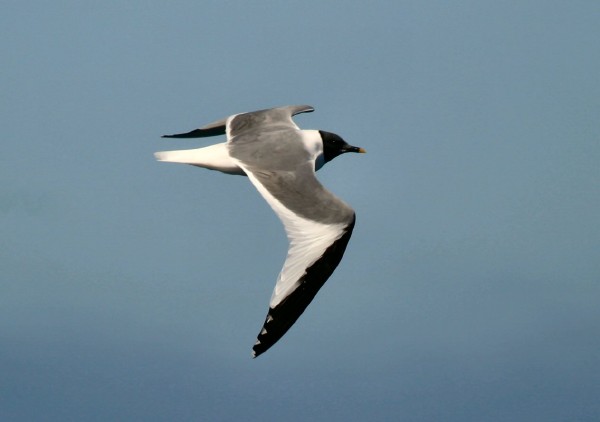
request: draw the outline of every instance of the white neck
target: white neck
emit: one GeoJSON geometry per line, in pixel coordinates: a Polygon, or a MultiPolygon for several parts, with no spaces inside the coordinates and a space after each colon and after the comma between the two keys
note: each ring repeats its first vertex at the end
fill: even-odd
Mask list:
{"type": "Polygon", "coordinates": [[[315,164],[315,171],[319,170],[325,163],[323,153],[323,142],[320,134],[318,130],[301,130],[302,138],[304,144],[306,149],[311,155],[311,159],[315,164]]]}

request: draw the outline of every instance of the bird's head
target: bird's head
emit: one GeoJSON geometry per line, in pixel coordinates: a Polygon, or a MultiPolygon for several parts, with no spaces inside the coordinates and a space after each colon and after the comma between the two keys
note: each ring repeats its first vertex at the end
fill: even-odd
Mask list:
{"type": "Polygon", "coordinates": [[[367,153],[364,149],[350,145],[342,139],[339,135],[329,132],[323,131],[319,131],[322,139],[323,145],[323,154],[324,164],[332,160],[336,157],[342,154],[349,152],[362,153],[367,153]]]}

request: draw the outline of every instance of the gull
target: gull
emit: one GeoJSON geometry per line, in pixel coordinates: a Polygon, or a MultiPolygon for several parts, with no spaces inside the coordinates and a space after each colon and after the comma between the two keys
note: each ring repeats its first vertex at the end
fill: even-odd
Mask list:
{"type": "Polygon", "coordinates": [[[156,152],[155,156],[158,161],[183,163],[231,174],[247,176],[252,183],[283,223],[289,243],[287,255],[270,300],[268,312],[252,352],[253,357],[259,356],[276,343],[291,327],[304,311],[341,261],[355,225],[355,213],[352,208],[325,188],[316,178],[315,172],[332,159],[347,152],[364,153],[364,149],[350,145],[336,134],[320,130],[302,130],[291,120],[294,115],[314,111],[313,107],[307,105],[287,106],[236,114],[186,133],[162,136],[166,138],[194,138],[226,135],[226,142],[196,149],[156,152]]]}

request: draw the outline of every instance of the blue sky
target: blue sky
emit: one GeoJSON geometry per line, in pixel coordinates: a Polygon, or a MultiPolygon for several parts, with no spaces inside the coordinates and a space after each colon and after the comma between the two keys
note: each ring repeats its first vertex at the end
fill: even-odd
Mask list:
{"type": "Polygon", "coordinates": [[[594,420],[599,413],[600,377],[600,165],[600,4],[592,1],[544,1],[250,2],[234,1],[120,2],[6,1],[0,19],[2,153],[0,157],[0,420],[49,420],[284,420],[531,421],[594,420]],[[358,221],[344,260],[301,319],[274,348],[254,361],[249,354],[265,315],[272,288],[286,253],[286,239],[280,223],[246,178],[153,161],[153,151],[201,147],[213,140],[166,140],[159,135],[186,131],[230,114],[286,104],[312,104],[317,111],[296,117],[300,127],[333,131],[369,153],[340,157],[319,172],[320,181],[355,208],[358,221]]]}

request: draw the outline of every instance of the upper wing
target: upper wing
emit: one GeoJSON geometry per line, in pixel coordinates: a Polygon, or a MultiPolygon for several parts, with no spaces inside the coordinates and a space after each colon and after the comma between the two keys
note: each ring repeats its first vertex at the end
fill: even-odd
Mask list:
{"type": "MultiPolygon", "coordinates": [[[[271,298],[268,314],[253,351],[255,357],[267,350],[285,334],[307,307],[340,262],[353,230],[355,218],[354,211],[345,203],[323,187],[316,178],[314,172],[314,160],[308,160],[298,152],[295,156],[301,158],[295,163],[283,161],[289,168],[281,168],[282,161],[276,160],[278,168],[273,169],[268,159],[259,154],[253,156],[244,152],[243,148],[238,155],[234,145],[230,153],[247,175],[253,184],[283,222],[290,243],[288,253],[271,298]]],[[[283,144],[286,140],[285,132],[273,137],[283,144]]],[[[263,135],[263,139],[259,139],[256,143],[269,143],[268,136],[263,135]]]]}
{"type": "Polygon", "coordinates": [[[297,114],[314,111],[314,107],[307,105],[297,105],[295,106],[287,106],[274,108],[239,114],[231,116],[227,119],[226,130],[228,140],[252,130],[259,128],[268,128],[269,130],[292,129],[299,130],[298,126],[293,122],[292,117],[297,114]]]}
{"type": "Polygon", "coordinates": [[[186,133],[177,134],[169,135],[163,135],[162,138],[195,138],[215,136],[224,135],[226,132],[226,118],[199,128],[186,133]]]}
{"type": "Polygon", "coordinates": [[[300,217],[292,212],[266,190],[258,177],[247,169],[242,167],[252,182],[283,222],[290,244],[285,262],[279,275],[270,301],[268,313],[253,349],[253,356],[256,357],[266,351],[281,338],[298,319],[333,272],[341,260],[352,233],[356,217],[352,211],[349,219],[333,224],[324,224],[305,218],[300,217]]]}
{"type": "Polygon", "coordinates": [[[222,119],[186,133],[161,136],[164,138],[195,138],[217,136],[227,134],[229,139],[249,129],[266,124],[276,124],[283,127],[291,127],[298,129],[292,120],[292,116],[301,113],[314,111],[313,107],[306,105],[298,106],[287,106],[233,115],[227,118],[222,119]]]}

